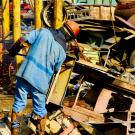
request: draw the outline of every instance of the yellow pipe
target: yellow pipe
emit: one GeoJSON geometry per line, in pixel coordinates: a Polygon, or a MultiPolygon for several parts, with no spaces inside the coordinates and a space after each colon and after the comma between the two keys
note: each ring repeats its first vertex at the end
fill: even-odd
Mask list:
{"type": "MultiPolygon", "coordinates": [[[[21,26],[20,13],[20,9],[21,11],[20,7],[21,1],[19,0],[13,0],[13,41],[15,42],[20,38],[21,34],[21,26]]],[[[19,56],[16,56],[16,60],[17,66],[23,61],[23,58],[19,56]]]]}
{"type": "MultiPolygon", "coordinates": [[[[2,0],[2,16],[3,18],[2,23],[3,37],[3,38],[6,37],[10,34],[10,27],[9,14],[9,0],[2,0]]],[[[9,37],[8,36],[8,38],[9,38],[9,37]]]]}
{"type": "Polygon", "coordinates": [[[54,27],[55,29],[59,29],[62,25],[63,19],[63,10],[62,12],[63,6],[63,1],[61,0],[54,0],[54,27]]]}
{"type": "Polygon", "coordinates": [[[13,0],[13,39],[15,43],[20,37],[21,35],[21,26],[20,13],[20,0],[13,0]]]}
{"type": "Polygon", "coordinates": [[[72,3],[74,3],[74,0],[71,0],[72,3]]]}
{"type": "Polygon", "coordinates": [[[35,0],[34,3],[34,7],[35,21],[35,28],[41,28],[42,25],[40,15],[41,15],[42,7],[42,0],[35,0]]]}

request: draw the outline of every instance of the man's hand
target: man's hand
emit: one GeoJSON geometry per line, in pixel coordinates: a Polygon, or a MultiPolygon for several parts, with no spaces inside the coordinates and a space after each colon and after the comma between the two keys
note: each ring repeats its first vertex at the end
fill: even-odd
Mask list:
{"type": "Polygon", "coordinates": [[[25,47],[20,39],[19,38],[9,50],[8,48],[8,53],[9,51],[8,55],[12,57],[15,57],[22,48],[25,47]]]}

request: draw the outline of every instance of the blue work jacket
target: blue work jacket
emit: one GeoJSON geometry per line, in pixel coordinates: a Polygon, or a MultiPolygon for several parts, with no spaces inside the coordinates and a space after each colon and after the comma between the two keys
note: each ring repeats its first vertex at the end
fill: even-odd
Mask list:
{"type": "Polygon", "coordinates": [[[66,53],[63,47],[55,40],[54,36],[50,30],[45,28],[40,28],[42,29],[37,29],[30,32],[24,36],[22,38],[30,43],[30,47],[28,51],[27,55],[24,61],[21,65],[16,75],[17,76],[23,78],[29,82],[30,84],[36,88],[41,92],[46,94],[48,89],[51,78],[53,76],[54,72],[58,71],[64,61],[66,57],[66,53]]]}

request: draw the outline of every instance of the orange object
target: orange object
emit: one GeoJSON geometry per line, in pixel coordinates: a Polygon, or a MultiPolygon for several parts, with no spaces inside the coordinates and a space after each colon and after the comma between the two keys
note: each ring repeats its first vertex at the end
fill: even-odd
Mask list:
{"type": "Polygon", "coordinates": [[[74,38],[78,35],[80,31],[80,27],[79,26],[76,22],[69,20],[70,21],[66,21],[64,24],[64,26],[70,33],[74,38]]]}
{"type": "Polygon", "coordinates": [[[11,1],[9,4],[9,11],[12,11],[13,9],[13,3],[11,1]]]}
{"type": "Polygon", "coordinates": [[[27,42],[25,42],[21,37],[17,40],[19,40],[21,44],[25,47],[28,47],[29,49],[29,46],[27,42]]]}

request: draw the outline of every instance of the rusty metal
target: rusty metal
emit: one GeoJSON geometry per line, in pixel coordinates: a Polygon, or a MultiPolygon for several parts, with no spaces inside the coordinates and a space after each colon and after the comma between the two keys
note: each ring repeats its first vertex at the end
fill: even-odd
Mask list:
{"type": "Polygon", "coordinates": [[[117,16],[115,16],[116,18],[117,19],[121,22],[126,25],[130,28],[134,30],[135,30],[135,26],[134,22],[135,18],[135,16],[134,14],[130,20],[126,20],[121,17],[117,16]]]}
{"type": "Polygon", "coordinates": [[[82,5],[72,5],[66,6],[67,13],[68,15],[68,19],[77,21],[80,20],[88,19],[101,20],[114,20],[114,16],[113,16],[115,8],[114,6],[100,5],[89,5],[91,4],[84,5],[80,4],[82,5]]]}

